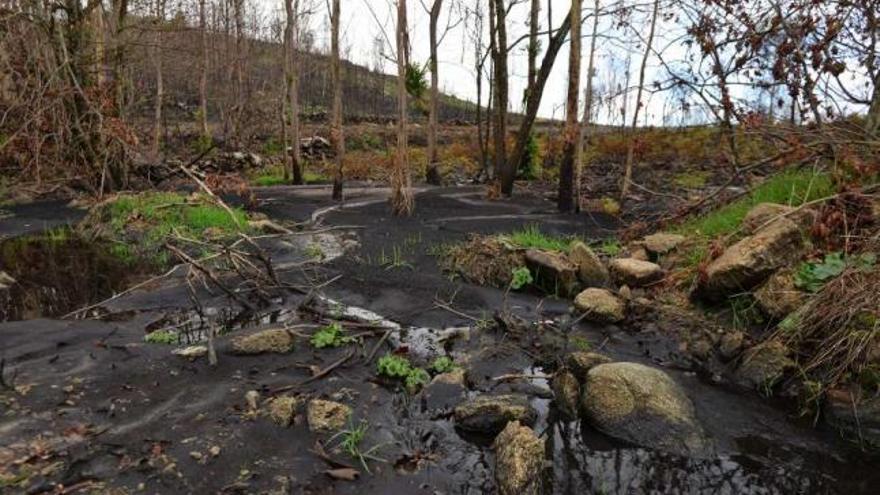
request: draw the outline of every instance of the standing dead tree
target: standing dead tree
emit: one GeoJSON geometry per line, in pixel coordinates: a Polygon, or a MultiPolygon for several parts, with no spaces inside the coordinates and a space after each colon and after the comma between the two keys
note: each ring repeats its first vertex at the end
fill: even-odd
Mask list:
{"type": "Polygon", "coordinates": [[[570,13],[571,25],[571,39],[569,63],[568,86],[566,105],[566,118],[564,134],[564,145],[563,156],[560,169],[559,188],[557,206],[560,212],[570,212],[577,209],[579,201],[575,200],[579,193],[579,185],[576,180],[581,156],[580,143],[580,129],[578,116],[580,84],[581,56],[581,0],[572,0],[570,13]]]}
{"type": "Polygon", "coordinates": [[[392,211],[395,215],[407,216],[411,214],[414,208],[414,203],[411,185],[411,176],[408,161],[408,138],[407,134],[408,122],[408,107],[406,79],[409,62],[409,46],[407,22],[406,0],[398,0],[396,36],[397,44],[397,88],[398,104],[397,127],[397,145],[396,156],[392,173],[392,195],[391,199],[392,211]]]}
{"type": "Polygon", "coordinates": [[[292,179],[294,184],[303,184],[300,145],[299,99],[298,92],[297,48],[298,30],[299,0],[284,0],[286,19],[284,34],[284,57],[285,101],[282,125],[285,129],[283,133],[289,140],[285,138],[283,146],[286,165],[284,173],[284,180],[288,181],[292,179]]]}
{"type": "Polygon", "coordinates": [[[493,60],[494,122],[493,133],[494,175],[499,187],[501,194],[509,196],[512,192],[515,177],[516,165],[509,163],[507,159],[507,130],[509,97],[508,62],[507,25],[507,7],[504,0],[489,0],[490,6],[490,52],[493,60]]]}
{"type": "Polygon", "coordinates": [[[339,201],[343,200],[343,189],[344,173],[343,169],[345,149],[342,112],[342,86],[339,33],[340,25],[340,0],[332,0],[331,27],[331,74],[333,90],[333,96],[330,137],[335,153],[335,170],[332,194],[333,199],[339,201]]]}
{"type": "Polygon", "coordinates": [[[439,44],[438,35],[438,23],[443,3],[443,0],[434,0],[429,11],[430,66],[431,76],[428,133],[428,160],[426,172],[426,180],[429,184],[440,185],[441,179],[438,168],[438,150],[437,142],[439,99],[438,49],[439,44]]]}
{"type": "Polygon", "coordinates": [[[639,80],[636,92],[636,100],[632,118],[631,131],[627,147],[627,151],[623,181],[621,189],[621,201],[625,200],[630,188],[632,177],[632,170],[634,157],[636,134],[639,113],[642,106],[642,96],[646,74],[647,62],[651,54],[657,20],[659,13],[659,0],[654,0],[652,14],[650,20],[650,25],[649,32],[646,43],[646,47],[640,68],[639,76],[639,80]]]}

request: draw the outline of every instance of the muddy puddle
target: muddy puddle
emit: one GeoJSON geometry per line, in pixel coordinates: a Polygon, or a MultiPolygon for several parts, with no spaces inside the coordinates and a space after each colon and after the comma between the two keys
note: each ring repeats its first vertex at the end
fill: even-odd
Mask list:
{"type": "Polygon", "coordinates": [[[129,287],[154,271],[156,265],[130,258],[122,251],[107,243],[88,242],[66,228],[35,235],[30,235],[0,241],[0,271],[11,277],[3,285],[7,287],[0,290],[0,321],[12,321],[48,317],[59,317],[93,303],[99,302],[129,287]]]}

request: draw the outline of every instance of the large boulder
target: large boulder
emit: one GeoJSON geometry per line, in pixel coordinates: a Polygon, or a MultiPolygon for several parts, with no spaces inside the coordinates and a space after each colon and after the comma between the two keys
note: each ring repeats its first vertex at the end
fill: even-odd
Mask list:
{"type": "Polygon", "coordinates": [[[667,254],[676,249],[680,244],[686,240],[685,236],[677,234],[665,233],[661,232],[644,237],[644,247],[650,255],[658,256],[667,254]]]}
{"type": "Polygon", "coordinates": [[[333,401],[314,399],[309,402],[307,408],[307,419],[310,430],[314,432],[321,432],[325,433],[338,431],[345,427],[352,414],[352,410],[349,406],[333,401]]]}
{"type": "Polygon", "coordinates": [[[503,495],[536,495],[541,493],[541,473],[544,464],[545,442],[539,438],[531,428],[521,425],[517,420],[507,424],[503,430],[494,441],[494,447],[496,460],[495,475],[499,493],[503,495]]]}
{"type": "Polygon", "coordinates": [[[622,321],[625,317],[625,302],[606,289],[594,288],[587,288],[575,297],[574,304],[576,309],[585,314],[585,319],[601,323],[616,323],[622,321]]]}
{"type": "Polygon", "coordinates": [[[463,430],[471,432],[495,435],[503,429],[508,422],[517,421],[530,426],[534,424],[537,418],[537,413],[525,395],[490,395],[479,396],[455,407],[454,416],[456,426],[463,430]]]}
{"type": "Polygon", "coordinates": [[[233,353],[244,355],[253,355],[267,353],[279,353],[284,354],[293,351],[294,337],[292,333],[285,329],[270,329],[261,331],[248,335],[234,338],[231,343],[233,353]]]}
{"type": "Polygon", "coordinates": [[[569,255],[570,260],[577,266],[577,273],[579,281],[586,287],[603,287],[607,285],[609,281],[609,274],[607,269],[595,252],[584,243],[577,241],[572,244],[569,255]]]}
{"type": "Polygon", "coordinates": [[[557,293],[563,296],[572,296],[576,293],[579,286],[578,277],[578,267],[563,254],[535,249],[528,249],[525,254],[525,260],[528,267],[534,275],[535,283],[551,293],[557,293]]]}
{"type": "Polygon", "coordinates": [[[796,367],[796,363],[789,357],[790,351],[785,345],[780,342],[773,340],[755,346],[745,352],[741,362],[735,373],[735,381],[744,386],[763,391],[771,389],[786,373],[796,367]]]}
{"type": "Polygon", "coordinates": [[[700,294],[710,300],[720,300],[730,295],[748,291],[765,280],[777,270],[800,257],[803,246],[802,235],[797,225],[788,219],[783,218],[775,221],[755,234],[741,240],[729,248],[708,266],[698,288],[700,294]]]}
{"type": "Polygon", "coordinates": [[[610,436],[641,446],[689,456],[704,454],[709,448],[709,443],[696,417],[692,403],[679,385],[663,371],[640,364],[625,362],[598,365],[588,372],[582,395],[581,406],[586,419],[595,427],[610,436]]]}
{"type": "Polygon", "coordinates": [[[806,302],[807,294],[796,287],[794,279],[794,270],[785,268],[775,273],[759,288],[754,293],[754,297],[762,311],[770,317],[781,320],[799,308],[806,302]]]}
{"type": "Polygon", "coordinates": [[[644,261],[633,258],[619,258],[611,261],[609,266],[612,277],[617,284],[632,287],[641,287],[649,285],[659,281],[664,278],[664,270],[658,265],[648,261],[644,261]]]}

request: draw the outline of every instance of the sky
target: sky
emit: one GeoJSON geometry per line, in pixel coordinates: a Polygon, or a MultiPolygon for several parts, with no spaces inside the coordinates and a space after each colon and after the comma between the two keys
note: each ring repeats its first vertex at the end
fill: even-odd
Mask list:
{"type": "MultiPolygon", "coordinates": [[[[603,16],[599,28],[593,84],[597,100],[593,121],[604,124],[620,125],[623,120],[620,110],[624,99],[602,99],[618,87],[635,87],[644,47],[635,41],[647,37],[647,22],[651,1],[645,0],[602,0],[603,6],[623,4],[637,7],[632,22],[637,30],[615,27],[610,16],[603,16]],[[631,75],[627,86],[627,66],[631,75]],[[625,37],[627,44],[616,41],[625,37]]],[[[374,39],[385,40],[383,48],[390,57],[394,54],[396,0],[341,0],[343,57],[357,64],[372,67],[377,66],[374,39]]],[[[443,37],[439,50],[440,89],[445,93],[476,102],[475,57],[470,24],[458,22],[443,37]]],[[[674,125],[702,123],[712,119],[703,105],[694,105],[689,113],[675,111],[677,96],[671,92],[653,94],[650,89],[655,81],[665,81],[667,74],[653,55],[648,61],[640,125],[674,125]]],[[[529,1],[520,0],[510,11],[508,19],[508,41],[523,39],[509,54],[510,111],[522,111],[522,99],[527,77],[526,37],[528,30],[529,1]]],[[[569,44],[567,40],[557,57],[543,95],[539,117],[564,119],[568,79],[569,44]]],[[[429,58],[429,17],[425,7],[433,0],[407,0],[413,62],[424,64],[429,58]]],[[[662,51],[667,61],[685,58],[687,48],[682,42],[682,29],[673,18],[677,12],[667,8],[663,12],[672,15],[659,21],[653,47],[662,51]]],[[[329,0],[299,0],[312,7],[307,22],[319,50],[329,51],[329,0]]],[[[568,13],[570,2],[563,0],[541,0],[541,31],[547,31],[547,2],[552,2],[552,27],[557,27],[568,13]]],[[[454,23],[462,17],[459,10],[450,11],[450,5],[474,6],[477,0],[445,0],[439,24],[441,34],[450,21],[454,23]]],[[[581,96],[585,87],[592,20],[587,19],[582,26],[583,41],[581,86],[581,96]]],[[[281,15],[282,0],[256,0],[269,15],[281,15]]],[[[755,99],[743,86],[738,86],[734,97],[755,99]]],[[[393,60],[386,60],[382,66],[384,73],[397,73],[393,60]]],[[[636,93],[630,90],[627,94],[630,121],[636,93]]],[[[584,0],[584,16],[590,13],[593,2],[584,0]]],[[[488,97],[488,85],[484,79],[483,105],[488,97]]],[[[488,17],[483,36],[488,41],[488,17]]],[[[547,34],[541,35],[544,48],[547,43],[547,34]]],[[[489,2],[481,0],[485,7],[489,2]]]]}

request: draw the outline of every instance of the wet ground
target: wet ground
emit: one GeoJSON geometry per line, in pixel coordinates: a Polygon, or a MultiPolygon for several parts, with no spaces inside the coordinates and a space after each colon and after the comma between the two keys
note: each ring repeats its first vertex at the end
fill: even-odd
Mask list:
{"type": "MultiPolygon", "coordinates": [[[[323,188],[275,188],[258,192],[266,201],[261,209],[277,221],[315,221],[315,231],[333,235],[346,250],[344,255],[315,267],[300,264],[308,255],[300,238],[278,239],[267,245],[288,283],[302,287],[322,286],[321,293],[341,304],[335,317],[344,315],[343,306],[363,307],[401,326],[388,332],[387,324],[366,332],[362,344],[316,351],[301,337],[290,355],[233,356],[226,337],[218,339],[219,364],[213,368],[203,359],[191,362],[171,354],[173,346],[144,343],[145,331],[175,325],[192,317],[192,304],[177,273],[103,305],[95,320],[36,320],[0,323],[0,355],[5,360],[4,383],[16,389],[0,392],[0,473],[19,476],[16,487],[8,481],[4,493],[49,492],[56,484],[124,493],[391,493],[494,494],[494,460],[489,440],[457,432],[448,408],[458,397],[412,395],[375,375],[374,347],[380,352],[403,349],[420,366],[436,355],[448,355],[468,370],[468,394],[514,392],[527,394],[540,413],[535,430],[547,440],[545,483],[547,493],[870,493],[880,480],[877,461],[792,416],[789,410],[748,392],[713,384],[681,365],[664,369],[687,389],[700,421],[715,442],[714,454],[694,460],[619,443],[583,423],[562,421],[553,406],[545,375],[570,341],[551,321],[565,321],[569,303],[537,294],[512,294],[507,300],[501,291],[460,282],[439,270],[436,253],[472,233],[506,232],[530,223],[547,232],[597,239],[614,234],[614,219],[600,214],[561,216],[552,212],[554,204],[540,197],[521,197],[512,202],[484,202],[480,188],[431,189],[418,194],[413,218],[391,218],[384,189],[353,190],[345,207],[334,207],[323,188]],[[285,429],[247,410],[245,392],[257,389],[263,398],[283,394],[336,400],[351,405],[357,422],[369,424],[363,447],[379,446],[367,473],[357,460],[327,447],[334,462],[351,465],[362,472],[356,481],[335,480],[324,473],[333,466],[314,453],[317,441],[328,443],[328,435],[312,434],[303,420],[285,429]],[[530,323],[528,331],[502,332],[477,323],[505,304],[530,323]],[[354,352],[347,361],[321,380],[308,381],[312,369],[323,369],[354,352]],[[447,303],[461,315],[437,307],[436,301],[447,303]],[[498,380],[513,373],[527,378],[498,380]]],[[[655,365],[677,362],[671,329],[646,330],[630,322],[618,326],[579,325],[567,331],[615,359],[655,365]]],[[[241,311],[221,294],[201,288],[197,294],[207,316],[238,334],[264,328],[310,324],[328,316],[295,311],[307,296],[293,291],[259,317],[237,318],[241,311]]],[[[181,338],[200,338],[198,331],[183,333],[181,338]]]]}

